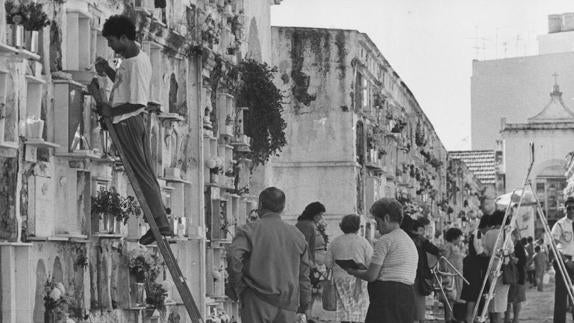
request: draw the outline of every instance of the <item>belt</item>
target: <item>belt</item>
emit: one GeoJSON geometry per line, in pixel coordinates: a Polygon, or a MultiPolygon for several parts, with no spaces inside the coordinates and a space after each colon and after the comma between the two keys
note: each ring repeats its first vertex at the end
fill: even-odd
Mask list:
{"type": "Polygon", "coordinates": [[[137,105],[131,104],[129,105],[121,105],[117,107],[112,107],[111,110],[112,117],[118,116],[134,112],[139,110],[145,107],[146,106],[141,105],[137,105]]]}

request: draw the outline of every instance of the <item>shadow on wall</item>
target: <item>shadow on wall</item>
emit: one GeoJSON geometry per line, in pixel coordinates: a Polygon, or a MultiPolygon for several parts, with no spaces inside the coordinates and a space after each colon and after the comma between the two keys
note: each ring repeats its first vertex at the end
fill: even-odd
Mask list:
{"type": "Polygon", "coordinates": [[[36,285],[34,305],[33,316],[33,323],[44,323],[44,313],[45,311],[43,303],[44,291],[44,285],[47,279],[47,275],[45,266],[44,262],[41,258],[37,263],[36,272],[36,285]]]}
{"type": "Polygon", "coordinates": [[[249,28],[248,44],[248,48],[246,56],[247,59],[252,59],[256,61],[261,62],[262,60],[261,45],[260,46],[259,34],[256,19],[252,17],[249,28]]]}

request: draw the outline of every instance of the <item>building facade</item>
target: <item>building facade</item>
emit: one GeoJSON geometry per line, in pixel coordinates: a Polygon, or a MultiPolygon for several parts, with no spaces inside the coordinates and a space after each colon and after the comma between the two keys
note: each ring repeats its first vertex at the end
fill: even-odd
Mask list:
{"type": "Polygon", "coordinates": [[[572,49],[572,43],[573,35],[571,14],[549,16],[549,34],[539,35],[539,55],[479,61],[475,59],[472,63],[471,90],[471,149],[476,150],[488,150],[497,149],[497,142],[500,138],[499,133],[501,119],[505,118],[508,123],[526,123],[528,117],[537,113],[541,107],[547,103],[545,90],[552,79],[552,74],[559,73],[563,93],[574,93],[574,72],[574,53],[572,49]]]}
{"type": "MultiPolygon", "coordinates": [[[[269,165],[271,182],[281,186],[286,192],[288,201],[285,216],[294,221],[308,203],[320,200],[326,207],[327,231],[332,237],[341,234],[337,224],[344,215],[353,213],[367,216],[372,203],[380,197],[395,197],[409,205],[413,215],[434,218],[444,213],[438,206],[446,197],[446,151],[425,114],[412,93],[366,34],[350,30],[282,27],[273,27],[273,64],[278,67],[277,83],[285,94],[284,118],[287,122],[286,135],[288,144],[269,165]]],[[[374,226],[366,220],[362,232],[370,239],[374,234],[374,226]]]]}
{"type": "Polygon", "coordinates": [[[463,232],[468,232],[474,228],[473,226],[481,215],[481,197],[483,193],[483,185],[476,175],[461,158],[455,158],[456,154],[449,152],[448,155],[447,180],[447,196],[448,206],[445,220],[445,226],[455,225],[463,230],[463,232]]]}
{"type": "MultiPolygon", "coordinates": [[[[567,166],[565,158],[571,150],[571,139],[574,134],[574,113],[564,104],[559,86],[555,84],[550,95],[550,100],[541,111],[528,119],[528,123],[509,123],[503,122],[501,132],[504,145],[504,161],[507,187],[508,191],[518,188],[522,188],[530,162],[530,143],[534,143],[534,162],[531,174],[529,179],[532,183],[534,192],[542,204],[543,210],[547,217],[550,226],[563,215],[562,205],[564,200],[564,190],[567,185],[565,173],[567,166]]],[[[538,233],[542,229],[539,223],[535,226],[538,233]]]]}
{"type": "MultiPolygon", "coordinates": [[[[228,1],[176,0],[96,1],[92,0],[38,1],[40,10],[33,11],[34,22],[21,20],[23,10],[31,10],[30,2],[0,0],[0,162],[2,166],[0,196],[0,276],[1,280],[0,311],[2,322],[56,322],[68,315],[78,321],[103,322],[190,322],[189,317],[156,248],[138,246],[137,239],[148,227],[130,196],[134,195],[120,160],[116,157],[107,133],[101,129],[95,112],[95,102],[86,94],[86,84],[96,76],[92,64],[98,55],[118,64],[101,33],[103,23],[112,14],[126,14],[136,22],[138,42],[151,59],[153,74],[147,121],[154,167],[176,236],[170,244],[204,319],[237,317],[238,305],[225,296],[225,245],[231,241],[235,226],[245,223],[256,202],[249,192],[250,181],[249,140],[239,124],[247,107],[236,107],[233,90],[217,82],[228,77],[220,71],[233,69],[243,58],[271,62],[270,6],[282,2],[240,0],[228,1]],[[143,267],[147,277],[144,284],[133,272],[143,267]],[[110,207],[116,207],[115,217],[108,214],[110,207]],[[144,289],[153,304],[146,304],[144,289]]],[[[99,84],[105,91],[112,82],[100,76],[99,84]]]]}

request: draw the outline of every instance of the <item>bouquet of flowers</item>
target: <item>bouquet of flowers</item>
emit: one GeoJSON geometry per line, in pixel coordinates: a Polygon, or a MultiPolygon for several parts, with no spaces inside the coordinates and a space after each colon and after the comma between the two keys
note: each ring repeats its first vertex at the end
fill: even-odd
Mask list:
{"type": "Polygon", "coordinates": [[[143,247],[132,249],[129,253],[129,262],[128,266],[131,274],[135,276],[137,282],[153,282],[159,275],[162,269],[163,262],[161,260],[157,255],[151,253],[150,251],[143,247]]]}

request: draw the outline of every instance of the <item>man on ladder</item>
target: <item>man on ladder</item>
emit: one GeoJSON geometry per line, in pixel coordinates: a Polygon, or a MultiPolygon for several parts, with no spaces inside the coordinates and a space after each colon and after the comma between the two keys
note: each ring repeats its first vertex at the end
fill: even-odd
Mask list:
{"type": "MultiPolygon", "coordinates": [[[[566,200],[564,204],[565,210],[565,216],[558,220],[554,225],[552,229],[551,234],[559,253],[564,261],[568,272],[571,278],[574,267],[573,256],[574,258],[574,197],[570,196],[566,200]]],[[[555,284],[554,323],[565,323],[566,319],[566,313],[568,306],[568,293],[566,285],[563,279],[558,275],[559,271],[555,259],[554,266],[557,274],[555,280],[555,284]]]]}
{"type": "MultiPolygon", "coordinates": [[[[119,140],[113,144],[121,146],[127,160],[123,160],[124,163],[129,163],[135,174],[135,178],[141,189],[161,234],[165,236],[173,234],[166,215],[165,208],[162,201],[161,191],[151,164],[151,157],[147,131],[143,115],[148,102],[152,70],[149,58],[139,47],[135,42],[136,34],[135,24],[127,17],[116,15],[109,18],[104,24],[102,34],[107,39],[109,47],[124,58],[117,71],[113,70],[105,59],[98,57],[95,64],[97,73],[101,75],[106,74],[114,83],[111,91],[109,103],[103,98],[96,99],[99,103],[100,114],[105,118],[112,117],[113,126],[119,140]]],[[[147,245],[155,241],[151,228],[139,240],[140,244],[147,245]]],[[[88,90],[95,96],[99,94],[97,85],[91,84],[88,90]]]]}

